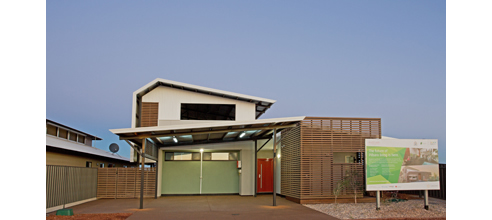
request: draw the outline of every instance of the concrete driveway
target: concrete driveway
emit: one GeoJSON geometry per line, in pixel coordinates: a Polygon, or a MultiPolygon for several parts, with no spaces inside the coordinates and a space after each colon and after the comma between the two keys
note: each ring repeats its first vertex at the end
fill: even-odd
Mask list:
{"type": "Polygon", "coordinates": [[[133,213],[127,220],[142,219],[249,219],[280,219],[284,220],[291,219],[315,219],[336,220],[337,218],[324,214],[277,196],[277,206],[272,207],[272,195],[258,195],[256,198],[251,196],[244,197],[236,195],[226,195],[222,196],[171,196],[161,197],[157,199],[144,199],[144,209],[138,209],[139,205],[139,199],[102,199],[72,207],[75,214],[104,213],[120,213],[129,212],[133,213]]]}

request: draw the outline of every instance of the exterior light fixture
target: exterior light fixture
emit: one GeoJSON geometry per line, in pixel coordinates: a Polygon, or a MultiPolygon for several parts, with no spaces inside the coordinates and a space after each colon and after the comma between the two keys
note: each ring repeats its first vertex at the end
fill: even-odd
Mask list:
{"type": "Polygon", "coordinates": [[[176,137],[174,135],[173,137],[173,141],[176,143],[178,143],[178,141],[176,137]]]}
{"type": "Polygon", "coordinates": [[[203,152],[205,150],[201,149],[200,148],[200,152],[203,152]]]}
{"type": "Polygon", "coordinates": [[[244,132],[243,132],[239,135],[239,139],[240,138],[244,137],[246,133],[244,132]]]}

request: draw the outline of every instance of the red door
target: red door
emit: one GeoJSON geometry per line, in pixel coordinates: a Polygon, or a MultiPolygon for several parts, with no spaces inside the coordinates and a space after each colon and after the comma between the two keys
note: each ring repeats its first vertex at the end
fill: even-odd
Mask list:
{"type": "Polygon", "coordinates": [[[271,158],[267,158],[265,159],[258,159],[257,164],[258,173],[257,180],[257,191],[258,193],[265,192],[273,192],[273,159],[271,158]]]}

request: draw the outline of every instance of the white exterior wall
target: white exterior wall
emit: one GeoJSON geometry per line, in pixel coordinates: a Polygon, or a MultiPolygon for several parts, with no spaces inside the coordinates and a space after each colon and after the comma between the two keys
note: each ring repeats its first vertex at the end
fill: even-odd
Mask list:
{"type": "Polygon", "coordinates": [[[255,120],[256,107],[254,103],[250,103],[242,101],[225,98],[209,95],[173,88],[163,86],[159,86],[142,97],[142,102],[159,102],[159,113],[158,118],[159,122],[159,126],[166,125],[171,125],[187,123],[208,122],[211,121],[192,120],[180,121],[181,103],[213,104],[236,104],[236,121],[246,121],[255,120]]]}
{"type": "MultiPolygon", "coordinates": [[[[223,143],[215,144],[193,145],[189,146],[169,147],[165,148],[165,150],[194,150],[199,151],[202,147],[206,153],[207,150],[240,150],[240,158],[242,165],[241,173],[239,177],[239,195],[253,195],[254,193],[255,176],[254,167],[255,166],[254,159],[254,141],[240,141],[238,142],[223,143]]],[[[163,150],[161,149],[159,150],[158,185],[158,196],[162,195],[161,194],[162,170],[162,166],[164,158],[163,150]]]]}

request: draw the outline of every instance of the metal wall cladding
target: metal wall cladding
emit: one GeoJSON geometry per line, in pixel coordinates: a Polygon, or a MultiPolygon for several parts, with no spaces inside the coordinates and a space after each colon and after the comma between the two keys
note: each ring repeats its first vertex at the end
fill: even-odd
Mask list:
{"type": "Polygon", "coordinates": [[[76,167],[64,166],[46,165],[46,208],[49,208],[65,204],[71,203],[96,197],[97,189],[97,181],[98,169],[96,168],[76,167]]]}

